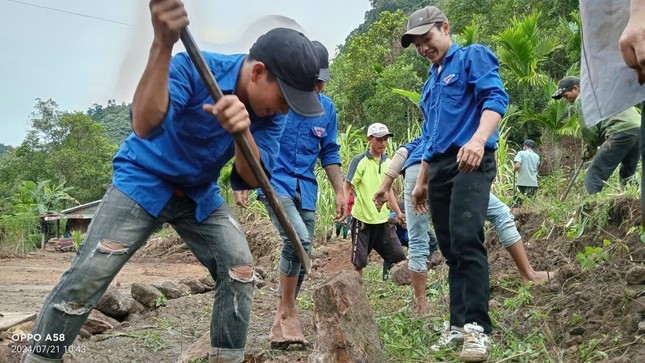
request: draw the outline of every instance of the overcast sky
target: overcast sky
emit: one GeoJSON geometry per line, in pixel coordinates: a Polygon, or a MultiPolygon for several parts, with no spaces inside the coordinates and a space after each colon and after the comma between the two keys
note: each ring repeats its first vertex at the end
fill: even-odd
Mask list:
{"type": "MultiPolygon", "coordinates": [[[[0,125],[0,144],[19,146],[30,126],[29,117],[37,98],[45,99],[52,98],[62,111],[85,111],[94,103],[106,105],[108,99],[129,102],[145,63],[152,33],[146,0],[0,0],[0,125]]],[[[188,0],[186,5],[191,22],[190,29],[202,48],[213,51],[246,53],[253,40],[270,28],[276,26],[301,27],[310,39],[321,41],[332,54],[352,30],[363,22],[365,13],[369,8],[369,0],[328,0],[324,1],[298,0],[188,0]]]]}

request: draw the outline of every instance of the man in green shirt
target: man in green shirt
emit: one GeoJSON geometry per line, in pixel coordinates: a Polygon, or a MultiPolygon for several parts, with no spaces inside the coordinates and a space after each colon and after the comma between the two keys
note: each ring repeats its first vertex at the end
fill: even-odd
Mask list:
{"type": "Polygon", "coordinates": [[[585,178],[584,185],[587,193],[592,194],[600,192],[615,169],[621,164],[619,173],[621,182],[623,186],[635,173],[639,158],[640,115],[636,109],[632,107],[589,128],[585,126],[580,102],[578,97],[580,93],[580,78],[572,76],[566,76],[558,84],[558,89],[551,97],[555,99],[565,98],[568,102],[575,104],[583,139],[589,145],[585,156],[593,158],[585,178]]]}
{"type": "MultiPolygon", "coordinates": [[[[389,137],[392,136],[387,127],[380,123],[375,123],[369,126],[367,135],[370,148],[365,152],[353,158],[349,168],[344,187],[345,194],[348,198],[353,188],[355,196],[350,229],[352,241],[352,263],[361,276],[363,268],[367,265],[368,257],[372,250],[376,250],[386,263],[396,263],[405,260],[405,255],[397,237],[394,225],[388,223],[390,212],[387,208],[377,208],[371,198],[379,188],[385,176],[390,161],[385,153],[389,137]]],[[[405,218],[396,202],[394,193],[390,190],[389,208],[396,212],[397,218],[400,223],[404,223],[405,218]]]]}

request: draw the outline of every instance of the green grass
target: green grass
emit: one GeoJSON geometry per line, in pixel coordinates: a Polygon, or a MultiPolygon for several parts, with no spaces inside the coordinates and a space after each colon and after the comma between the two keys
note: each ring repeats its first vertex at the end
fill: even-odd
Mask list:
{"type": "Polygon", "coordinates": [[[447,306],[432,305],[432,302],[440,301],[443,294],[448,292],[445,277],[429,272],[428,296],[431,303],[432,317],[421,319],[414,317],[412,305],[412,292],[410,286],[398,286],[388,281],[382,281],[382,269],[379,264],[371,263],[364,271],[364,283],[379,331],[383,346],[386,359],[391,362],[422,362],[433,361],[444,356],[445,352],[434,354],[429,349],[430,345],[438,338],[443,322],[447,316],[447,306]]]}
{"type": "MultiPolygon", "coordinates": [[[[423,318],[415,318],[412,306],[412,290],[410,286],[398,286],[391,282],[381,281],[381,265],[372,262],[364,271],[364,284],[383,345],[386,362],[458,362],[459,346],[449,347],[433,353],[429,348],[439,338],[444,321],[449,320],[447,274],[429,271],[427,294],[431,314],[423,318]]],[[[520,362],[562,362],[549,347],[553,347],[554,343],[549,341],[541,329],[549,313],[531,305],[533,300],[533,286],[525,286],[518,279],[491,281],[502,292],[493,297],[502,303],[502,307],[494,307],[489,310],[494,327],[491,337],[493,343],[489,361],[520,362]]],[[[582,354],[591,362],[602,355],[590,341],[582,354]]]]}

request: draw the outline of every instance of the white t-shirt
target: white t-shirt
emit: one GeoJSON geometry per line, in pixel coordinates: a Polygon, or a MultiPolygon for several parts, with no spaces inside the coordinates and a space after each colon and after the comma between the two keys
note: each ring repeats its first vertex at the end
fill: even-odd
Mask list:
{"type": "Polygon", "coordinates": [[[527,186],[538,187],[537,176],[540,163],[540,159],[539,155],[530,149],[527,150],[523,150],[517,153],[517,154],[513,162],[520,163],[520,169],[518,170],[518,174],[517,186],[527,186]]]}

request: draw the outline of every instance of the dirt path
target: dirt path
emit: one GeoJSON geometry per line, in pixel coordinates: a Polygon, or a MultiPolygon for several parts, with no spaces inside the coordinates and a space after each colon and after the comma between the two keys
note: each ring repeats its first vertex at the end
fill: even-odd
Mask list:
{"type": "MultiPolygon", "coordinates": [[[[0,310],[9,312],[34,312],[39,310],[45,298],[58,281],[61,275],[68,269],[75,254],[68,253],[39,251],[25,256],[25,258],[0,259],[0,310]]],[[[127,288],[134,282],[148,283],[166,280],[177,281],[182,278],[189,277],[201,278],[208,272],[201,264],[188,264],[141,262],[134,260],[128,262],[115,278],[115,282],[119,284],[121,288],[127,288]]]]}
{"type": "MultiPolygon", "coordinates": [[[[83,352],[66,355],[66,362],[133,362],[175,363],[190,345],[209,330],[213,293],[207,293],[188,296],[168,301],[167,305],[151,311],[119,327],[86,340],[77,339],[76,344],[83,347],[83,352]]],[[[2,311],[35,312],[40,308],[44,299],[70,265],[75,254],[39,251],[23,257],[0,259],[0,298],[2,311]]],[[[171,241],[161,240],[152,243],[126,264],[114,280],[120,284],[119,290],[127,290],[132,282],[156,282],[165,280],[176,281],[189,277],[199,278],[208,273],[181,244],[174,243],[174,247],[170,247],[171,241]],[[167,255],[164,251],[173,252],[167,255]],[[165,261],[160,263],[150,261],[165,261]]],[[[247,361],[280,363],[306,361],[311,351],[311,345],[303,350],[274,351],[268,348],[267,334],[273,318],[276,300],[274,287],[276,283],[271,260],[263,259],[263,266],[268,273],[265,287],[256,291],[246,347],[247,361]]],[[[346,241],[339,240],[318,249],[318,257],[322,260],[317,272],[309,277],[310,281],[301,293],[309,297],[315,285],[331,273],[350,266],[346,241]]],[[[312,312],[310,307],[301,311],[303,329],[308,340],[313,342],[312,312]]],[[[270,237],[264,236],[266,229],[254,228],[251,238],[261,248],[275,246],[270,237]]],[[[19,355],[9,346],[0,351],[0,362],[19,362],[19,355]]]]}

